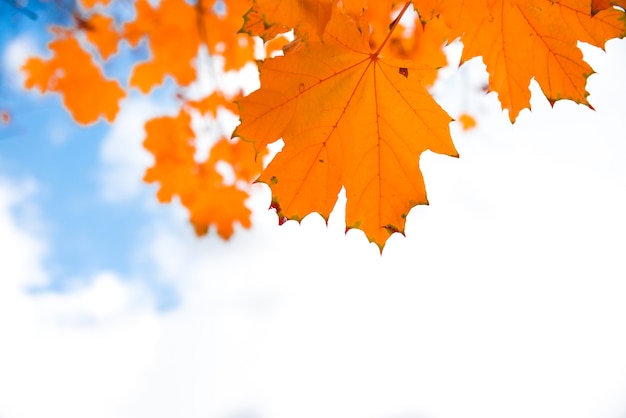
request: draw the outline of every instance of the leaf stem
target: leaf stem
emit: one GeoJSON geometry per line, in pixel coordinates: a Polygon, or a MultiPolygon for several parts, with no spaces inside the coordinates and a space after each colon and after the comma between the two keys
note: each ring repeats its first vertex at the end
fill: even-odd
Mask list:
{"type": "Polygon", "coordinates": [[[398,15],[393,22],[387,35],[383,42],[381,44],[376,51],[372,55],[377,57],[379,55],[383,48],[390,38],[393,32],[396,28],[399,22],[411,3],[413,2],[411,1],[407,1],[398,15]]]}

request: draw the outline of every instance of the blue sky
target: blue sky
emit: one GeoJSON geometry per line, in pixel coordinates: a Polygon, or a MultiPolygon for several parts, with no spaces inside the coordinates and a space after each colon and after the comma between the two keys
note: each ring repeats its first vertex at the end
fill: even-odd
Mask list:
{"type": "MultiPolygon", "coordinates": [[[[457,71],[455,64],[443,71],[433,94],[454,117],[467,110],[478,119],[478,128],[464,133],[455,123],[451,127],[461,159],[426,154],[421,159],[431,205],[414,209],[407,219],[407,237],[392,236],[382,256],[357,230],[344,235],[341,204],[333,213],[327,229],[318,215],[280,226],[269,207],[269,191],[259,184],[249,204],[254,211],[254,228],[224,242],[215,237],[196,239],[180,206],[157,204],[153,188],[140,180],[151,159],[141,150],[143,120],[171,110],[161,99],[134,96],[124,102],[116,124],[99,123],[89,128],[76,128],[56,97],[22,90],[17,69],[24,55],[44,52],[43,20],[33,23],[22,17],[17,26],[1,25],[0,108],[10,111],[12,121],[0,133],[0,418],[60,417],[133,418],[151,417],[272,418],[344,417],[389,418],[523,417],[618,418],[626,414],[626,303],[626,180],[624,119],[626,106],[626,42],[610,41],[606,53],[590,48],[583,49],[598,74],[590,76],[588,88],[595,111],[563,101],[552,108],[533,85],[532,113],[523,111],[514,127],[499,109],[496,96],[480,92],[486,76],[478,60],[457,71]]],[[[449,49],[451,63],[458,59],[458,44],[449,49]]],[[[6,3],[0,3],[1,17],[12,10],[6,3]]]]}
{"type": "MultiPolygon", "coordinates": [[[[14,74],[5,74],[0,85],[2,93],[2,105],[11,115],[11,123],[2,128],[1,157],[3,174],[30,178],[36,182],[38,189],[36,203],[45,214],[45,233],[54,244],[50,246],[47,266],[52,276],[46,290],[60,290],[74,278],[84,277],[104,269],[113,269],[126,276],[141,268],[132,257],[134,246],[138,246],[143,228],[147,227],[151,215],[140,203],[141,197],[112,201],[103,198],[101,173],[103,169],[101,154],[102,143],[112,127],[104,120],[87,127],[77,126],[63,107],[59,96],[24,92],[14,74]]],[[[39,17],[34,21],[3,2],[1,11],[10,15],[16,26],[6,26],[2,28],[3,52],[5,57],[13,53],[6,48],[28,48],[31,53],[45,55],[46,44],[50,39],[47,24],[66,22],[68,15],[63,10],[35,3],[31,9],[39,17]],[[15,40],[22,45],[10,44],[15,40]]],[[[114,76],[128,57],[128,47],[124,49],[107,68],[109,76],[114,76]]],[[[153,193],[146,186],[145,195],[153,193]]],[[[172,87],[166,85],[162,90],[172,87]]]]}

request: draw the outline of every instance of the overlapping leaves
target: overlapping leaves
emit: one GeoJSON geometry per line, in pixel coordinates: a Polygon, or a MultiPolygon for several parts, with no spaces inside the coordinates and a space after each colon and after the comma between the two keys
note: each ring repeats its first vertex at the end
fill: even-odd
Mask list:
{"type": "Polygon", "coordinates": [[[490,89],[497,92],[503,108],[508,109],[510,118],[513,122],[521,110],[528,107],[530,98],[529,83],[533,78],[538,82],[547,98],[552,101],[566,99],[587,105],[586,79],[593,71],[583,58],[577,43],[581,41],[602,48],[608,39],[625,36],[626,28],[623,10],[598,2],[579,0],[474,0],[470,1],[434,1],[416,2],[425,17],[436,16],[444,20],[450,29],[450,39],[460,37],[464,44],[462,60],[480,56],[488,68],[490,89]]]}
{"type": "MultiPolygon", "coordinates": [[[[76,121],[83,124],[95,123],[102,117],[113,122],[119,109],[119,102],[127,94],[121,86],[147,93],[170,76],[182,89],[199,79],[195,61],[202,44],[213,54],[221,48],[226,70],[238,69],[253,59],[253,44],[247,35],[237,33],[243,22],[242,16],[251,5],[246,2],[227,2],[228,9],[216,9],[214,2],[203,1],[194,5],[182,0],[162,0],[156,8],[149,1],[136,1],[134,18],[124,22],[113,19],[115,2],[91,0],[82,2],[86,8],[75,13],[75,26],[67,28],[52,28],[56,38],[48,45],[52,55],[51,59],[30,58],[24,66],[27,88],[37,87],[43,92],[56,92],[62,95],[64,103],[76,121]],[[139,47],[145,40],[152,57],[134,64],[126,81],[107,80],[99,66],[113,58],[124,41],[132,47],[139,47]]],[[[261,159],[255,160],[252,147],[226,138],[214,138],[215,144],[206,160],[196,161],[196,136],[191,127],[192,115],[215,120],[219,109],[236,112],[235,97],[222,91],[219,86],[204,98],[187,98],[181,88],[173,99],[182,105],[179,115],[159,117],[147,122],[145,148],[155,157],[155,165],[147,169],[145,181],[159,184],[157,196],[160,201],[169,203],[175,195],[189,212],[191,222],[199,235],[205,234],[212,225],[222,238],[231,237],[235,224],[250,227],[250,212],[244,203],[249,195],[250,184],[261,170],[261,159]],[[235,178],[225,178],[217,168],[225,164],[231,168],[235,178]]]]}
{"type": "MultiPolygon", "coordinates": [[[[208,1],[163,0],[156,6],[146,0],[137,0],[135,18],[125,22],[116,21],[107,11],[115,2],[83,0],[84,10],[73,29],[62,29],[49,46],[54,56],[48,60],[33,58],[26,63],[27,86],[60,93],[76,120],[87,125],[102,116],[112,121],[124,93],[116,81],[105,79],[97,65],[115,55],[121,41],[137,47],[144,39],[151,50],[151,58],[132,67],[127,86],[147,93],[169,76],[180,86],[187,86],[199,77],[195,59],[202,44],[214,56],[223,56],[226,70],[239,68],[253,60],[254,38],[261,39],[269,51],[284,43],[284,33],[294,40],[283,48],[285,55],[260,61],[261,88],[239,101],[218,89],[203,99],[182,97],[183,106],[177,117],[167,116],[147,123],[146,147],[155,157],[155,165],[146,172],[146,181],[160,183],[159,199],[166,202],[176,195],[189,210],[191,220],[199,234],[214,224],[220,236],[229,237],[234,222],[249,226],[249,213],[244,204],[247,194],[242,184],[254,180],[262,169],[260,157],[270,143],[283,139],[284,147],[257,179],[271,187],[273,203],[281,220],[301,219],[314,211],[327,218],[343,186],[347,196],[346,221],[348,228],[359,228],[382,249],[391,232],[403,232],[407,214],[414,205],[427,202],[426,191],[419,167],[419,157],[426,150],[456,156],[448,126],[451,119],[432,99],[427,90],[446,61],[441,47],[459,37],[464,45],[462,61],[481,56],[489,73],[489,90],[496,92],[512,122],[530,104],[529,82],[536,80],[549,100],[569,99],[587,105],[585,81],[592,72],[578,48],[579,40],[601,48],[608,39],[625,36],[624,0],[371,0],[242,0],[208,1]],[[215,119],[218,106],[239,114],[242,122],[233,135],[247,141],[217,140],[207,161],[194,160],[195,136],[190,127],[192,113],[215,119]],[[228,163],[239,176],[229,182],[216,170],[217,163],[228,163]]],[[[462,115],[471,127],[472,116],[462,115]]]]}

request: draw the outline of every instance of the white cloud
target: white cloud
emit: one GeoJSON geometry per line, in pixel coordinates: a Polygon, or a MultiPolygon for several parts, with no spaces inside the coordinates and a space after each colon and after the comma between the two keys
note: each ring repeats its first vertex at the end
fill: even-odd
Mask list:
{"type": "Polygon", "coordinates": [[[625,168],[612,156],[624,154],[619,121],[564,102],[554,109],[535,95],[532,116],[522,116],[514,128],[493,107],[492,94],[483,101],[487,113],[478,115],[479,129],[455,136],[462,157],[458,160],[429,154],[422,159],[432,206],[417,208],[409,217],[408,238],[392,237],[382,259],[356,230],[344,237],[341,208],[332,215],[329,230],[316,215],[305,219],[301,226],[290,222],[278,229],[274,215],[265,211],[269,198],[264,187],[253,200],[257,229],[239,235],[223,246],[213,238],[197,243],[181,221],[172,232],[165,227],[157,233],[149,250],[162,269],[181,290],[183,305],[163,328],[155,368],[146,376],[138,400],[131,405],[135,416],[296,417],[446,417],[557,416],[580,417],[616,416],[626,410],[623,394],[626,389],[626,340],[620,332],[626,319],[626,269],[621,261],[626,248],[626,201],[625,168]],[[600,139],[596,134],[599,121],[605,122],[600,139]],[[160,399],[157,403],[139,399],[160,399]]]}
{"type": "Polygon", "coordinates": [[[151,164],[151,156],[143,147],[143,142],[145,138],[145,123],[150,119],[167,113],[168,109],[156,105],[148,99],[141,98],[137,99],[128,99],[122,102],[121,108],[117,118],[103,140],[100,153],[103,166],[100,175],[103,197],[109,201],[117,201],[131,198],[137,195],[143,185],[142,179],[145,171],[151,164]]]}
{"type": "MultiPolygon", "coordinates": [[[[38,258],[46,251],[42,243],[35,239],[21,227],[17,225],[14,216],[10,211],[14,206],[26,199],[35,192],[36,186],[31,181],[24,181],[18,184],[8,183],[5,179],[0,179],[0,230],[5,238],[0,241],[0,253],[2,257],[2,269],[3,275],[0,281],[0,294],[6,294],[24,286],[41,283],[45,275],[39,266],[31,264],[31,257],[38,258]]],[[[26,215],[24,221],[34,224],[34,211],[25,203],[22,207],[22,215],[26,215]]]]}
{"type": "Polygon", "coordinates": [[[113,321],[131,316],[138,310],[144,309],[151,304],[148,295],[142,287],[135,283],[123,283],[123,279],[113,272],[99,272],[87,284],[76,280],[74,286],[63,293],[53,293],[37,296],[37,308],[56,324],[66,326],[87,326],[96,325],[108,321],[113,321]]]}
{"type": "Polygon", "coordinates": [[[7,85],[12,87],[18,90],[22,89],[25,77],[23,71],[22,73],[21,68],[28,58],[38,55],[33,39],[27,36],[15,37],[6,47],[2,58],[2,62],[4,75],[8,78],[7,85]]]}
{"type": "Polygon", "coordinates": [[[2,256],[0,266],[0,394],[0,416],[14,418],[45,416],[58,417],[78,417],[89,411],[89,416],[106,418],[117,415],[114,409],[134,386],[138,375],[150,357],[153,337],[157,329],[154,314],[147,303],[134,303],[136,299],[145,300],[133,285],[125,285],[115,275],[104,273],[93,278],[93,286],[64,295],[47,294],[35,295],[28,293],[29,286],[40,285],[49,279],[42,267],[46,243],[26,227],[16,223],[16,211],[21,212],[29,205],[28,196],[19,192],[25,188],[3,179],[0,183],[0,248],[2,256]]]}

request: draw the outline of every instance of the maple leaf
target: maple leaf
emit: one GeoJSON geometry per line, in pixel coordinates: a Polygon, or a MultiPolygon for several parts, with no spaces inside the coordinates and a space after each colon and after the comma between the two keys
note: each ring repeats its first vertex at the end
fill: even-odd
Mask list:
{"type": "MultiPolygon", "coordinates": [[[[300,33],[307,33],[312,29],[321,37],[330,19],[334,1],[332,0],[301,0],[297,1],[287,0],[255,0],[255,11],[261,18],[264,27],[269,28],[275,25],[280,27],[297,28],[300,33]]],[[[248,30],[251,29],[249,25],[248,30]]]]}
{"type": "Polygon", "coordinates": [[[568,99],[587,105],[586,79],[593,71],[583,59],[582,53],[576,45],[579,40],[602,48],[608,39],[625,36],[626,28],[623,10],[609,8],[592,15],[589,1],[575,0],[476,0],[472,1],[435,1],[429,6],[422,6],[426,11],[425,15],[439,15],[447,21],[452,31],[451,40],[460,35],[464,46],[462,56],[463,61],[482,56],[488,70],[490,89],[497,92],[503,108],[508,109],[510,118],[513,122],[521,110],[529,107],[530,94],[529,85],[532,77],[538,82],[547,98],[553,102],[562,99],[568,99]]]}
{"type": "Polygon", "coordinates": [[[94,14],[87,20],[79,20],[79,27],[83,28],[85,31],[87,39],[96,47],[104,60],[107,60],[109,57],[117,52],[120,37],[113,27],[114,21],[111,17],[99,14],[94,14]]]}
{"type": "Polygon", "coordinates": [[[100,69],[94,63],[91,56],[81,48],[79,42],[70,36],[54,40],[48,45],[54,56],[48,62],[40,58],[29,58],[21,69],[26,73],[25,88],[39,88],[41,92],[53,91],[62,94],[64,104],[77,123],[84,124],[95,123],[102,115],[109,121],[113,121],[119,109],[118,101],[126,96],[124,92],[116,81],[105,79],[100,69]]]}
{"type": "Polygon", "coordinates": [[[228,43],[224,48],[224,51],[220,54],[224,59],[224,71],[236,70],[240,69],[253,60],[254,56],[254,42],[247,35],[239,34],[235,34],[234,32],[228,43]]]}
{"type": "Polygon", "coordinates": [[[249,183],[257,177],[263,168],[263,159],[267,154],[267,148],[259,153],[255,153],[254,148],[248,143],[241,141],[235,141],[223,138],[212,146],[208,160],[209,164],[215,165],[220,162],[225,162],[232,168],[234,177],[233,183],[240,181],[245,183],[249,183]]]}
{"type": "Polygon", "coordinates": [[[359,31],[351,19],[335,10],[322,40],[311,40],[308,47],[297,52],[266,60],[260,66],[261,88],[239,102],[241,123],[232,134],[253,142],[258,150],[282,137],[285,144],[258,179],[270,186],[279,217],[299,220],[310,213],[317,212],[327,220],[343,185],[347,194],[346,222],[347,228],[359,228],[382,249],[391,232],[403,232],[407,214],[414,205],[427,203],[426,191],[418,163],[421,153],[428,150],[453,156],[458,156],[449,133],[450,118],[438,105],[419,81],[422,68],[413,61],[382,57],[379,50],[369,50],[367,34],[359,31]]]}
{"type": "Polygon", "coordinates": [[[261,159],[255,161],[253,148],[248,144],[221,139],[212,148],[206,161],[199,163],[195,161],[195,134],[190,126],[191,118],[185,109],[181,109],[177,116],[165,116],[152,119],[145,124],[146,136],[144,147],[155,156],[154,165],[147,170],[143,180],[148,183],[161,183],[156,195],[161,202],[169,202],[177,195],[181,202],[189,210],[190,221],[198,235],[206,234],[210,226],[214,225],[222,238],[228,239],[234,231],[234,223],[238,223],[245,228],[250,227],[250,210],[244,204],[249,195],[248,191],[242,188],[240,181],[248,185],[252,179],[258,175],[262,167],[261,159]],[[232,169],[234,177],[232,182],[227,183],[216,167],[221,162],[228,164],[232,169]]]}
{"type": "Polygon", "coordinates": [[[462,127],[464,131],[470,130],[476,127],[477,125],[475,118],[470,115],[466,113],[462,113],[457,119],[461,124],[462,127]]]}
{"type": "Polygon", "coordinates": [[[618,6],[622,8],[622,9],[626,9],[626,0],[591,0],[591,6],[592,16],[600,11],[608,9],[614,6],[618,6]]]}
{"type": "Polygon", "coordinates": [[[241,32],[245,12],[250,8],[251,1],[245,0],[229,0],[224,2],[226,9],[224,13],[216,13],[211,0],[201,0],[196,4],[196,9],[199,15],[200,37],[203,43],[208,47],[209,53],[222,56],[224,60],[224,71],[239,70],[247,63],[254,60],[254,41],[246,34],[241,32]]]}
{"type": "Polygon", "coordinates": [[[382,54],[396,58],[413,60],[420,69],[420,82],[426,86],[432,85],[436,80],[438,70],[447,64],[447,59],[442,48],[448,40],[449,31],[444,22],[438,19],[433,19],[429,25],[422,25],[417,14],[414,14],[414,21],[408,37],[406,34],[407,30],[402,23],[398,21],[398,29],[387,39],[388,25],[373,25],[369,43],[371,48],[377,48],[384,42],[382,54]]]}
{"type": "Polygon", "coordinates": [[[234,223],[238,223],[243,227],[248,229],[251,225],[250,216],[252,211],[244,204],[250,194],[232,185],[224,185],[222,177],[216,177],[212,167],[208,167],[200,172],[209,174],[197,176],[197,192],[182,201],[189,210],[190,214],[190,221],[193,225],[197,235],[201,236],[207,233],[211,225],[215,226],[218,234],[224,239],[229,239],[234,232],[234,223]]]}
{"type": "MultiPolygon", "coordinates": [[[[254,60],[255,35],[263,39],[267,57],[282,49],[285,56],[267,59],[261,63],[261,89],[238,101],[238,110],[216,82],[217,90],[200,100],[190,100],[184,87],[174,94],[183,104],[177,116],[156,118],[146,125],[145,148],[155,156],[155,164],[146,171],[145,181],[159,183],[157,199],[169,203],[176,195],[189,211],[190,220],[199,236],[213,227],[225,239],[232,234],[236,223],[249,227],[249,210],[245,205],[251,180],[268,183],[280,222],[317,212],[327,219],[343,186],[347,194],[346,227],[359,228],[382,249],[391,232],[403,233],[406,215],[414,205],[428,202],[418,162],[424,150],[457,156],[448,128],[451,118],[435,103],[425,88],[435,81],[438,69],[447,63],[441,46],[459,37],[464,45],[462,61],[481,56],[489,73],[489,90],[496,91],[512,122],[529,103],[529,83],[534,77],[550,101],[570,99],[587,105],[585,83],[592,71],[577,46],[579,40],[602,48],[607,40],[626,35],[625,0],[420,0],[415,2],[391,0],[188,0],[137,0],[135,19],[123,23],[112,11],[111,0],[80,0],[88,18],[75,14],[76,28],[54,28],[57,37],[50,44],[52,59],[31,58],[24,66],[26,87],[62,94],[65,105],[79,124],[94,123],[101,116],[113,121],[124,92],[116,81],[104,78],[100,68],[87,51],[96,51],[103,61],[115,54],[122,39],[134,46],[146,39],[152,57],[132,67],[129,85],[147,93],[169,76],[182,88],[197,80],[196,62],[201,45],[205,45],[210,55],[223,57],[224,71],[235,70],[254,60]],[[196,161],[195,137],[189,114],[215,119],[219,107],[240,114],[241,123],[233,135],[246,141],[217,140],[205,161],[196,161]],[[261,174],[268,145],[282,137],[285,147],[261,174]],[[84,47],[77,39],[82,35],[94,48],[84,47]]],[[[465,113],[458,118],[464,129],[471,129],[476,120],[465,113]]],[[[0,112],[0,123],[8,123],[8,114],[0,112]]]]}
{"type": "Polygon", "coordinates": [[[265,43],[265,49],[266,57],[271,57],[277,54],[278,51],[283,51],[285,47],[289,44],[289,40],[284,36],[280,35],[270,40],[265,43]]]}
{"type": "Polygon", "coordinates": [[[154,155],[155,164],[146,171],[144,178],[144,182],[159,182],[161,186],[157,192],[158,199],[162,202],[170,202],[174,195],[185,195],[193,190],[193,185],[188,181],[195,169],[195,162],[194,158],[195,148],[194,141],[195,135],[190,126],[191,118],[188,113],[181,110],[176,117],[164,116],[151,119],[145,124],[146,137],[144,141],[144,147],[154,155]]]}
{"type": "Polygon", "coordinates": [[[196,11],[194,6],[182,0],[163,0],[159,5],[158,9],[153,8],[147,0],[140,0],[136,3],[137,15],[135,20],[126,24],[124,28],[124,36],[135,47],[144,36],[148,36],[152,56],[151,60],[139,63],[134,67],[129,84],[138,88],[143,92],[148,92],[153,86],[161,84],[164,78],[168,75],[174,78],[179,85],[187,85],[196,79],[196,72],[192,62],[196,58],[200,42],[197,26],[189,24],[196,21],[196,11]]]}
{"type": "Polygon", "coordinates": [[[266,21],[261,10],[260,9],[258,3],[255,2],[251,8],[247,12],[244,16],[244,24],[238,32],[247,34],[251,36],[258,36],[266,42],[274,38],[279,34],[287,32],[291,29],[285,25],[266,21]]]}
{"type": "Polygon", "coordinates": [[[234,114],[238,113],[237,105],[233,101],[241,97],[241,94],[233,98],[225,96],[221,91],[216,90],[209,95],[199,100],[191,100],[187,101],[187,105],[195,109],[204,115],[208,115],[214,118],[216,117],[218,108],[223,108],[228,110],[234,114]]]}
{"type": "Polygon", "coordinates": [[[242,188],[240,182],[247,186],[258,175],[262,168],[262,159],[263,153],[255,159],[253,148],[247,143],[221,138],[211,149],[206,162],[199,165],[196,174],[196,189],[194,193],[182,197],[182,202],[190,210],[190,219],[198,235],[206,234],[210,225],[215,225],[218,235],[225,239],[230,238],[234,232],[234,224],[238,223],[243,227],[248,229],[251,225],[250,217],[251,211],[245,204],[250,192],[242,188]],[[216,169],[218,163],[227,163],[232,169],[234,180],[228,183],[216,169]]]}
{"type": "MultiPolygon", "coordinates": [[[[225,71],[239,69],[254,58],[254,45],[247,36],[235,33],[241,26],[240,19],[236,13],[242,6],[242,2],[227,2],[228,6],[235,10],[225,15],[218,15],[213,8],[201,1],[194,5],[190,4],[184,0],[164,0],[159,3],[158,8],[152,7],[148,0],[139,0],[136,5],[137,18],[124,26],[124,37],[135,47],[143,37],[148,37],[152,58],[135,66],[132,73],[130,83],[144,92],[149,92],[153,86],[161,84],[165,77],[169,75],[181,86],[187,86],[196,79],[196,70],[194,64],[200,46],[203,42],[211,53],[219,52],[225,59],[225,71]]],[[[248,4],[244,0],[243,5],[248,4]]]]}
{"type": "Polygon", "coordinates": [[[81,3],[87,8],[92,8],[96,6],[97,4],[101,4],[104,6],[108,5],[111,1],[112,0],[81,0],[81,3]]]}

